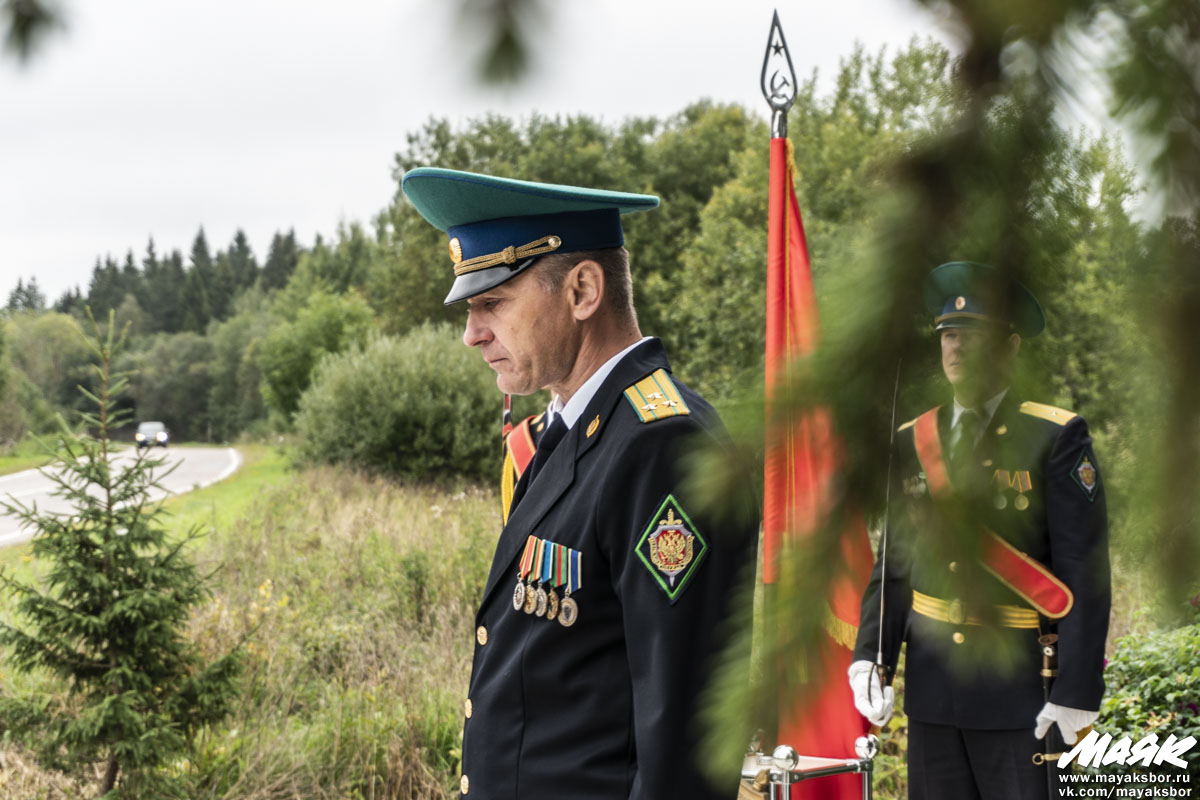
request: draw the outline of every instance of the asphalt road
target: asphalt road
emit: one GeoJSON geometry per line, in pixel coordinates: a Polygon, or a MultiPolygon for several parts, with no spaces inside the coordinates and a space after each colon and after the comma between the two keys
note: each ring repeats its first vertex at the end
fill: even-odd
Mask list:
{"type": "MultiPolygon", "coordinates": [[[[156,491],[151,494],[153,499],[180,494],[207,486],[228,477],[241,465],[241,457],[235,449],[214,447],[188,447],[163,450],[152,448],[153,454],[166,458],[163,470],[177,464],[173,471],[160,480],[166,491],[156,491]]],[[[28,470],[0,477],[0,496],[6,500],[14,498],[27,506],[35,502],[39,510],[67,511],[67,503],[62,499],[51,495],[53,485],[50,479],[37,470],[28,470]]],[[[33,532],[22,529],[19,521],[0,509],[0,547],[28,541],[33,532]]],[[[135,459],[137,454],[132,447],[113,456],[113,463],[135,459]]]]}

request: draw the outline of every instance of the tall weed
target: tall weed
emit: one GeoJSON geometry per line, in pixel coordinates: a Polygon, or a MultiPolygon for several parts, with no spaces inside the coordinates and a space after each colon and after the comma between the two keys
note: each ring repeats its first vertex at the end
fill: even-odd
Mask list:
{"type": "Polygon", "coordinates": [[[198,797],[264,800],[271,798],[442,798],[452,796],[458,768],[461,715],[472,649],[474,608],[483,586],[500,521],[494,495],[471,487],[458,492],[406,486],[342,468],[323,467],[305,471],[297,480],[266,495],[229,530],[215,536],[204,556],[214,572],[214,600],[194,621],[193,636],[216,652],[244,639],[250,654],[242,699],[229,724],[206,732],[196,762],[181,766],[193,775],[198,797]]]}

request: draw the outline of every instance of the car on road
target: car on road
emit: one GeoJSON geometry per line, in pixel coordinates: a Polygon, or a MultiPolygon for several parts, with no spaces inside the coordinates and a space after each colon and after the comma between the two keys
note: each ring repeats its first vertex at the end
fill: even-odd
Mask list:
{"type": "Polygon", "coordinates": [[[139,424],[134,438],[138,449],[145,447],[156,446],[167,447],[169,435],[164,424],[158,421],[146,421],[139,424]]]}

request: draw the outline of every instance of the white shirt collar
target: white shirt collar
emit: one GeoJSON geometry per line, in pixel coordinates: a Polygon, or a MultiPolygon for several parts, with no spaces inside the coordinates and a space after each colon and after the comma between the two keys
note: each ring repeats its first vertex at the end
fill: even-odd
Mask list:
{"type": "Polygon", "coordinates": [[[565,405],[556,394],[547,407],[547,423],[552,422],[555,414],[561,414],[563,421],[569,430],[575,424],[604,381],[620,361],[629,353],[644,342],[648,341],[651,337],[643,338],[614,355],[596,370],[580,387],[565,405]]]}
{"type": "MultiPolygon", "coordinates": [[[[984,403],[982,409],[975,409],[984,416],[981,420],[980,433],[987,428],[996,410],[1008,391],[1008,387],[1005,387],[1002,391],[988,400],[984,403]]],[[[953,409],[950,429],[954,430],[957,425],[962,414],[967,409],[955,398],[953,402],[953,409]]]]}

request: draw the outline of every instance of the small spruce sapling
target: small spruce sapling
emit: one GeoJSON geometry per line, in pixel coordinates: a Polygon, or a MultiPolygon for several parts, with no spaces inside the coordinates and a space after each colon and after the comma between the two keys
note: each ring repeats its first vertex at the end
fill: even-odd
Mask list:
{"type": "Polygon", "coordinates": [[[55,485],[54,494],[70,501],[70,511],[52,513],[10,498],[1,503],[33,532],[32,553],[45,572],[41,582],[27,583],[0,572],[0,589],[14,599],[12,618],[0,622],[0,644],[11,667],[24,672],[46,671],[61,681],[61,691],[20,697],[0,697],[0,727],[32,749],[44,766],[74,772],[86,767],[101,775],[99,797],[173,796],[182,790],[178,764],[190,754],[194,736],[202,726],[221,720],[231,710],[243,658],[238,649],[206,664],[186,634],[191,610],[210,594],[188,554],[188,544],[201,534],[195,529],[182,537],[169,537],[161,521],[164,509],[150,497],[163,473],[164,459],[113,449],[112,433],[129,415],[116,409],[115,398],[125,389],[128,376],[111,372],[112,357],[125,341],[124,333],[114,341],[113,313],[103,329],[89,313],[96,394],[80,387],[95,411],[81,414],[82,429],[77,433],[61,418],[57,462],[42,471],[55,485]]]}

